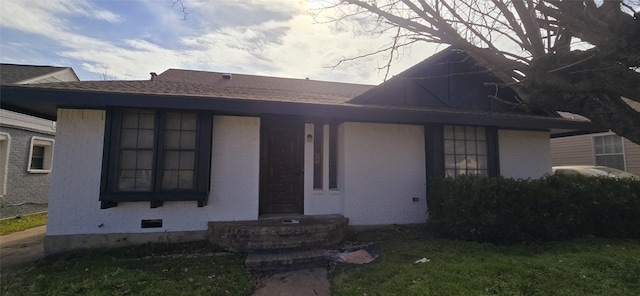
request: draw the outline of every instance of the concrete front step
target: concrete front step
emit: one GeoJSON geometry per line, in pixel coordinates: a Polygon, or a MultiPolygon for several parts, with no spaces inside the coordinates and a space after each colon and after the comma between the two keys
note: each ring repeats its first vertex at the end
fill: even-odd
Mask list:
{"type": "Polygon", "coordinates": [[[292,250],[263,252],[255,252],[249,253],[245,261],[245,265],[249,268],[255,271],[269,271],[288,270],[308,268],[326,266],[329,261],[329,256],[326,251],[318,249],[311,249],[309,250],[292,250]]]}
{"type": "Polygon", "coordinates": [[[333,246],[342,240],[347,231],[348,219],[340,215],[319,215],[317,216],[302,216],[261,219],[254,221],[224,222],[209,222],[209,238],[212,243],[233,251],[244,252],[267,250],[301,249],[310,248],[323,248],[333,246]],[[293,224],[284,222],[289,222],[296,219],[298,223],[293,224]]]}

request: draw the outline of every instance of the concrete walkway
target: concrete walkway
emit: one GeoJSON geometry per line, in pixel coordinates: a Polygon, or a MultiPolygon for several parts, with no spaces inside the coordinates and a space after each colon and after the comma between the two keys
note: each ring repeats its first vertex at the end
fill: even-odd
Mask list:
{"type": "MultiPolygon", "coordinates": [[[[330,288],[326,268],[309,269],[297,270],[281,273],[272,274],[260,279],[257,287],[253,294],[255,296],[321,296],[330,295],[330,288]]],[[[46,230],[46,226],[42,226],[2,236],[0,236],[0,274],[5,274],[10,271],[25,267],[31,263],[40,259],[44,258],[44,248],[43,244],[46,230]]]]}
{"type": "Polygon", "coordinates": [[[8,270],[25,266],[44,257],[44,248],[43,244],[46,230],[46,226],[41,226],[22,231],[1,236],[0,237],[0,273],[4,273],[8,270]]]}

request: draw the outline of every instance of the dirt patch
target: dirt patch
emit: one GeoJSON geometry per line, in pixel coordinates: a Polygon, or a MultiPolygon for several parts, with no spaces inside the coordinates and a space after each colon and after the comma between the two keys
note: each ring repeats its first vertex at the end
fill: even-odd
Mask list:
{"type": "Polygon", "coordinates": [[[327,269],[323,268],[312,268],[314,269],[295,270],[282,273],[277,273],[268,275],[260,279],[258,286],[254,292],[253,296],[326,296],[330,295],[330,286],[327,274],[327,269]]]}
{"type": "Polygon", "coordinates": [[[0,269],[3,275],[9,271],[18,269],[27,266],[31,263],[40,259],[44,258],[44,239],[46,230],[46,226],[40,226],[23,231],[2,236],[0,236],[0,269]]]}

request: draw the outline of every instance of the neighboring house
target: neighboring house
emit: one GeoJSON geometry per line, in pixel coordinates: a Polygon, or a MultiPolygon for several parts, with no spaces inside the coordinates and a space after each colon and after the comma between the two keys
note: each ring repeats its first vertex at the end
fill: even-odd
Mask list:
{"type": "MultiPolygon", "coordinates": [[[[56,126],[54,121],[31,116],[2,109],[0,113],[0,219],[39,212],[46,211],[54,144],[54,138],[56,126]]],[[[0,64],[0,79],[3,85],[45,83],[68,81],[79,81],[72,68],[62,67],[0,64]]],[[[0,93],[0,101],[8,99],[5,94],[0,93]]]]}
{"type": "MultiPolygon", "coordinates": [[[[561,118],[555,113],[526,114],[487,97],[496,90],[482,85],[491,77],[463,52],[448,49],[422,62],[378,86],[171,69],[146,81],[108,81],[76,82],[21,86],[2,84],[2,92],[15,99],[1,102],[5,108],[22,109],[58,121],[46,243],[47,253],[72,248],[114,245],[126,238],[141,241],[204,239],[209,221],[256,220],[264,216],[340,214],[348,218],[351,225],[424,223],[427,218],[428,183],[431,179],[463,174],[496,175],[517,178],[535,178],[551,172],[550,134],[594,128],[590,124],[561,118]]],[[[503,88],[497,95],[515,101],[515,93],[503,88]]]]}
{"type": "MultiPolygon", "coordinates": [[[[564,136],[551,139],[552,164],[555,166],[568,165],[599,165],[606,166],[626,171],[633,174],[640,175],[640,145],[632,142],[610,131],[604,132],[588,134],[564,136]]],[[[564,117],[587,121],[584,117],[575,114],[561,113],[564,117]]],[[[627,100],[626,102],[633,108],[640,112],[640,103],[627,100]]]]}

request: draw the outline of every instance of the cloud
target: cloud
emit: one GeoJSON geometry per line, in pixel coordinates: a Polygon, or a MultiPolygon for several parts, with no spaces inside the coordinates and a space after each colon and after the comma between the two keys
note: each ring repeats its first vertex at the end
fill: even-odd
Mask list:
{"type": "MultiPolygon", "coordinates": [[[[28,0],[29,5],[16,1],[2,0],[2,30],[7,28],[49,39],[48,47],[41,50],[52,52],[66,61],[74,61],[71,65],[79,73],[92,73],[89,78],[147,79],[149,71],[161,72],[169,68],[178,68],[314,79],[366,83],[379,83],[383,77],[376,69],[387,60],[384,56],[373,56],[346,63],[334,69],[330,68],[341,59],[366,54],[390,42],[389,36],[383,35],[376,39],[365,33],[370,29],[367,22],[358,19],[332,23],[318,23],[305,1],[274,0],[264,1],[253,0],[214,2],[199,0],[187,1],[187,21],[181,21],[182,14],[169,4],[150,0],[134,2],[103,2],[95,3],[77,0],[35,1],[28,0]],[[97,25],[88,21],[103,23],[97,25]]],[[[414,64],[416,59],[405,51],[404,60],[393,65],[396,72],[414,64]]],[[[2,56],[3,59],[15,60],[16,56],[2,56]]],[[[23,44],[28,38],[24,40],[6,42],[23,44]]],[[[12,55],[20,51],[11,51],[12,55]]]]}

